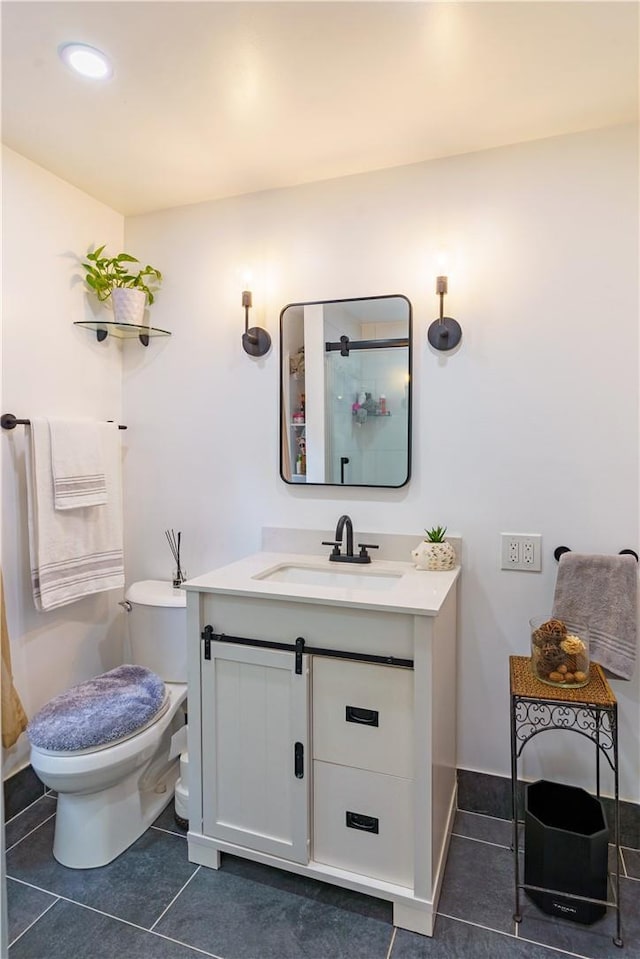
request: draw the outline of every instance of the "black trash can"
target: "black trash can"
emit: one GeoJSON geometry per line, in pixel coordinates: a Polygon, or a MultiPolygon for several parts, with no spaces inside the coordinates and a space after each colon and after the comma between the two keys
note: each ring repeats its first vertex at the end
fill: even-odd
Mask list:
{"type": "MultiPolygon", "coordinates": [[[[580,788],[541,780],[527,786],[525,805],[525,858],[524,883],[596,899],[607,900],[608,852],[609,831],[601,801],[580,788]]],[[[605,914],[607,906],[583,902],[552,893],[545,893],[526,890],[528,896],[546,913],[590,925],[605,914]]]]}

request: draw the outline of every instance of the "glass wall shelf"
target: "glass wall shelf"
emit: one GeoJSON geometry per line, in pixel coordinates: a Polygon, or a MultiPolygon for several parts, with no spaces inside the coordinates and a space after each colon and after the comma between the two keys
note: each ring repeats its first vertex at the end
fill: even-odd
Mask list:
{"type": "Polygon", "coordinates": [[[75,321],[74,325],[95,331],[97,340],[101,342],[110,334],[122,339],[137,338],[144,346],[148,346],[149,338],[153,336],[170,336],[172,332],[148,326],[113,322],[109,321],[75,321]]]}

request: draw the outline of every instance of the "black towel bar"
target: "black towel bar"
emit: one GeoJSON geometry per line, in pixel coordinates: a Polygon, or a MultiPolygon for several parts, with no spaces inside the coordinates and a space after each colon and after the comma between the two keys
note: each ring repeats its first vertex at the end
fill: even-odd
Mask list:
{"type": "MultiPolygon", "coordinates": [[[[30,425],[30,420],[17,418],[14,414],[6,413],[0,417],[0,425],[3,429],[10,430],[14,429],[17,425],[30,425]]],[[[119,424],[118,427],[119,430],[126,430],[128,426],[119,424]]],[[[107,422],[113,422],[112,420],[107,422]]]]}
{"type": "MultiPolygon", "coordinates": [[[[564,553],[571,552],[571,549],[565,546],[558,546],[554,551],[554,557],[558,562],[564,553]]],[[[639,558],[637,552],[631,549],[623,549],[619,551],[618,555],[633,555],[638,563],[639,558]]]]}

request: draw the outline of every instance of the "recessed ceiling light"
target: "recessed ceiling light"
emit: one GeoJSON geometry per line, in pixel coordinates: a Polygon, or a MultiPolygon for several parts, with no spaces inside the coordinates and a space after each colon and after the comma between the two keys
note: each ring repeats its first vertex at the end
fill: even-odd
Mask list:
{"type": "Polygon", "coordinates": [[[112,74],[112,67],[106,55],[96,48],[83,43],[68,43],[59,47],[58,51],[61,58],[66,65],[76,73],[82,76],[97,80],[109,78],[112,74]]]}

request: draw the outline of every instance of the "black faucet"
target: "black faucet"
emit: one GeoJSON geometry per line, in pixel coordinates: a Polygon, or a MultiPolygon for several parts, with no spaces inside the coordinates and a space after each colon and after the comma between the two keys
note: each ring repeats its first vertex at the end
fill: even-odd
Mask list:
{"type": "Polygon", "coordinates": [[[351,519],[346,513],[339,518],[336,528],[335,537],[335,541],[323,541],[323,545],[329,545],[333,547],[332,551],[329,557],[330,561],[364,564],[371,563],[371,558],[366,549],[379,548],[378,545],[359,543],[358,546],[360,550],[359,555],[354,555],[353,548],[353,527],[351,519]],[[343,555],[340,550],[345,526],[346,526],[346,551],[343,555]]]}
{"type": "Polygon", "coordinates": [[[347,538],[345,558],[353,557],[353,527],[351,519],[346,513],[339,518],[336,528],[335,540],[340,543],[342,542],[344,528],[346,525],[347,538]]]}

